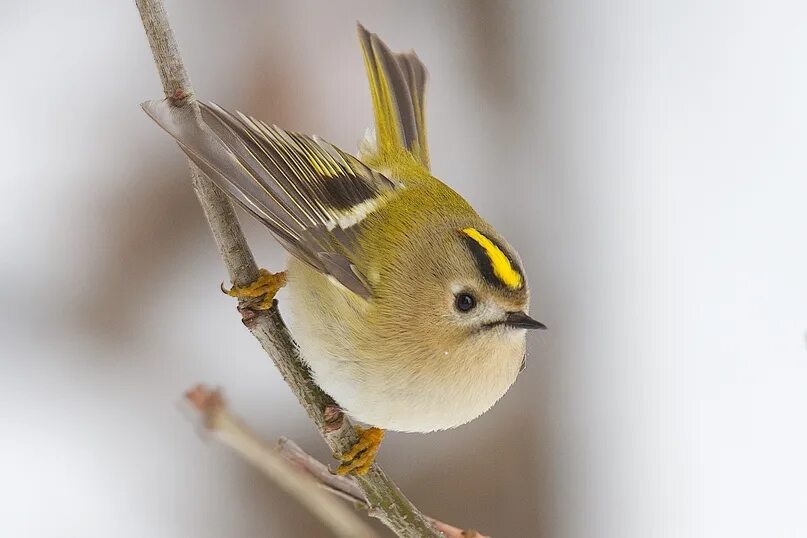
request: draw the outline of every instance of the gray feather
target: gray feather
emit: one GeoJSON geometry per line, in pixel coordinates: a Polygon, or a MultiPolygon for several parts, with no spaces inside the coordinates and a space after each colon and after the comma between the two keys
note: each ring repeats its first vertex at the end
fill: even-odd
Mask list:
{"type": "Polygon", "coordinates": [[[180,147],[188,156],[214,183],[269,229],[285,249],[320,272],[331,276],[348,289],[364,298],[372,297],[365,278],[357,271],[354,256],[355,225],[385,202],[398,186],[383,175],[372,170],[350,155],[323,140],[285,131],[241,114],[234,115],[215,105],[200,104],[198,116],[190,106],[173,107],[166,101],[150,101],[142,104],[144,111],[179,142],[180,147]]]}

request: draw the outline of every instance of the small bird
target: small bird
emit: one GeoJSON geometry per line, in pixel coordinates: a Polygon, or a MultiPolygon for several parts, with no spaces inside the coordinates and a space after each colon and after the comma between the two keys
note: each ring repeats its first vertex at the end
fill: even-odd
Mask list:
{"type": "Polygon", "coordinates": [[[177,141],[181,149],[214,183],[268,228],[290,255],[285,274],[262,270],[260,279],[248,287],[231,289],[232,296],[263,298],[258,308],[270,308],[276,290],[286,282],[292,318],[291,330],[316,382],[349,416],[371,427],[358,429],[360,441],[344,455],[337,473],[365,474],[372,465],[385,430],[427,432],[457,427],[481,415],[505,394],[524,366],[527,330],[547,328],[528,315],[529,288],[519,255],[461,196],[431,174],[424,116],[426,69],[414,52],[393,53],[377,36],[359,25],[358,32],[370,85],[375,125],[364,137],[356,157],[315,136],[286,131],[243,114],[200,102],[198,114],[191,106],[176,107],[164,100],[143,103],[144,111],[177,141]]]}

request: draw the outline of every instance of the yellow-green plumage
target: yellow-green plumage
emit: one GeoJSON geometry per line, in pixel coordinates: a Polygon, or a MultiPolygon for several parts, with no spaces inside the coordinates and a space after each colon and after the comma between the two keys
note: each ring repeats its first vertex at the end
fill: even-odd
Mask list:
{"type": "Polygon", "coordinates": [[[477,324],[462,324],[448,315],[455,291],[451,286],[474,286],[481,299],[497,303],[503,312],[526,308],[527,295],[480,282],[478,271],[459,235],[468,226],[505,243],[460,195],[429,173],[424,121],[420,107],[416,142],[407,146],[401,119],[409,114],[402,108],[413,102],[423,103],[422,96],[400,102],[389,99],[393,92],[389,76],[379,65],[391,66],[394,57],[376,37],[359,28],[374,108],[376,141],[360,154],[362,161],[403,186],[357,226],[358,268],[370,285],[374,299],[368,302],[346,295],[319,274],[293,262],[290,267],[291,289],[297,298],[293,305],[295,333],[305,334],[306,347],[319,383],[333,394],[351,414],[375,426],[408,431],[425,431],[456,426],[482,413],[506,391],[518,373],[524,353],[523,331],[500,330],[480,333],[477,324]],[[386,63],[375,54],[387,54],[386,63]]]}

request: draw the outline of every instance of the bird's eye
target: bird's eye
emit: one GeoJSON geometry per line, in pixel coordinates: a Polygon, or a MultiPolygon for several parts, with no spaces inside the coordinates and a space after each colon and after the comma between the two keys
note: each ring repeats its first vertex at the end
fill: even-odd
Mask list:
{"type": "Polygon", "coordinates": [[[456,295],[455,300],[455,306],[458,311],[463,312],[468,312],[473,309],[476,305],[476,300],[473,295],[465,292],[456,295]]]}

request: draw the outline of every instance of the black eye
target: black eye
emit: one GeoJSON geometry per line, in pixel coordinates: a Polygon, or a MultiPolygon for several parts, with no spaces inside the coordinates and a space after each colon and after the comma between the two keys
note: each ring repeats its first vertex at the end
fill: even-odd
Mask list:
{"type": "Polygon", "coordinates": [[[455,300],[455,308],[461,312],[467,312],[473,309],[476,305],[476,300],[473,295],[465,292],[456,295],[455,300]]]}

